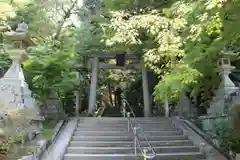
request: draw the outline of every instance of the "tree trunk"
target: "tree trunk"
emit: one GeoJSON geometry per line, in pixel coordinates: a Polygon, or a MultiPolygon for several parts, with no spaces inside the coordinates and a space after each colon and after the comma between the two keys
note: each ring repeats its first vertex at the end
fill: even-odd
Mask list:
{"type": "Polygon", "coordinates": [[[54,38],[55,40],[59,40],[59,37],[62,29],[65,22],[71,15],[72,10],[73,10],[77,3],[77,0],[73,1],[71,6],[69,7],[71,8],[66,9],[68,10],[63,12],[65,13],[62,20],[59,24],[55,35],[54,38]]]}

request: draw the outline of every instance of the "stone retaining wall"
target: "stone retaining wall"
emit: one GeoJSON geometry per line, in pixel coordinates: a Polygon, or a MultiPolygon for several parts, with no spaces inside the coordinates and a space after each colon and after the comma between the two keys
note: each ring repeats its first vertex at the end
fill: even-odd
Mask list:
{"type": "Polygon", "coordinates": [[[201,150],[199,151],[205,154],[207,158],[205,159],[210,160],[227,160],[227,158],[225,157],[204,138],[199,135],[200,132],[202,132],[202,131],[197,128],[196,128],[193,126],[196,130],[192,130],[194,129],[190,127],[183,121],[185,120],[178,118],[180,117],[173,117],[172,120],[172,122],[174,126],[178,126],[183,132],[184,134],[188,136],[188,137],[194,144],[196,146],[201,150]]]}
{"type": "Polygon", "coordinates": [[[44,153],[51,144],[53,142],[54,142],[59,133],[61,129],[68,120],[62,120],[58,122],[53,131],[52,139],[50,141],[48,140],[39,140],[37,143],[39,147],[34,151],[33,155],[31,155],[25,156],[18,160],[40,160],[40,159],[44,153]]]}

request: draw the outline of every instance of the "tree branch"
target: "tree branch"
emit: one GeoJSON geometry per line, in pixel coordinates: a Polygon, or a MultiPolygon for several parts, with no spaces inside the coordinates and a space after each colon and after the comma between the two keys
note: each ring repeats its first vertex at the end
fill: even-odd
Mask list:
{"type": "Polygon", "coordinates": [[[69,9],[65,11],[63,8],[64,14],[63,18],[58,27],[56,33],[54,37],[54,40],[58,40],[63,26],[66,20],[70,17],[72,12],[71,11],[73,10],[77,3],[77,0],[72,1],[74,0],[71,1],[73,2],[69,9]]]}

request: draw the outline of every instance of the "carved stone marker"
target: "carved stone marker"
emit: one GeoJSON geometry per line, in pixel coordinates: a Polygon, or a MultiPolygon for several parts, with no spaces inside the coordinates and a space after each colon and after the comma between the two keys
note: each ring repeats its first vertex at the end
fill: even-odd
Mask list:
{"type": "Polygon", "coordinates": [[[185,94],[180,100],[177,106],[179,111],[179,116],[182,117],[187,117],[185,118],[192,116],[193,112],[193,105],[190,100],[185,94]]]}
{"type": "Polygon", "coordinates": [[[50,119],[54,119],[59,118],[62,116],[64,116],[64,111],[60,101],[56,93],[52,93],[48,98],[47,103],[47,107],[45,111],[46,118],[50,119]]]}

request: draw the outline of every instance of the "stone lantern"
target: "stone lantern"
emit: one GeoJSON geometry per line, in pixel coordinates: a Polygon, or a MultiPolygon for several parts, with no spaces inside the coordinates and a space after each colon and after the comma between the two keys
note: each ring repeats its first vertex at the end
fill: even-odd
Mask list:
{"type": "MultiPolygon", "coordinates": [[[[30,111],[25,117],[29,120],[32,125],[30,125],[30,128],[34,128],[42,126],[38,123],[45,119],[38,113],[40,113],[38,108],[36,105],[35,100],[31,97],[32,93],[29,89],[28,84],[26,83],[21,65],[24,61],[28,59],[28,57],[26,53],[26,49],[30,46],[34,44],[30,38],[28,32],[28,28],[27,23],[21,22],[16,30],[17,31],[5,32],[4,37],[13,44],[11,47],[8,47],[7,51],[9,55],[12,60],[12,64],[8,70],[5,74],[3,78],[0,79],[0,104],[3,109],[7,111],[13,110],[30,111]]],[[[34,129],[28,129],[28,134],[33,133],[34,129]]]]}
{"type": "Polygon", "coordinates": [[[236,92],[237,88],[238,89],[229,77],[229,75],[234,68],[235,67],[231,66],[231,58],[235,56],[237,56],[232,52],[226,51],[226,49],[224,49],[220,52],[220,56],[221,56],[218,62],[218,63],[220,70],[221,80],[222,80],[217,91],[216,90],[215,96],[213,99],[211,106],[208,111],[208,114],[223,114],[225,111],[225,98],[229,96],[231,93],[236,92]]]}
{"type": "Polygon", "coordinates": [[[224,97],[226,97],[237,90],[239,88],[237,87],[236,87],[234,83],[233,83],[229,77],[229,75],[231,72],[235,67],[233,66],[231,66],[231,60],[230,62],[231,57],[236,56],[233,52],[225,51],[227,50],[222,50],[221,53],[221,58],[218,63],[221,69],[222,81],[223,79],[224,87],[224,97]]]}
{"type": "Polygon", "coordinates": [[[24,75],[21,66],[22,62],[23,62],[28,59],[28,57],[26,53],[26,48],[33,44],[33,43],[29,37],[26,28],[27,28],[25,23],[21,23],[16,30],[17,31],[7,32],[4,34],[5,38],[13,44],[11,48],[10,46],[7,51],[9,55],[12,60],[12,64],[4,76],[0,81],[0,102],[2,106],[6,106],[8,110],[9,109],[19,109],[30,108],[34,107],[34,102],[31,96],[31,92],[28,88],[28,86],[26,82],[25,81],[24,75]]]}

